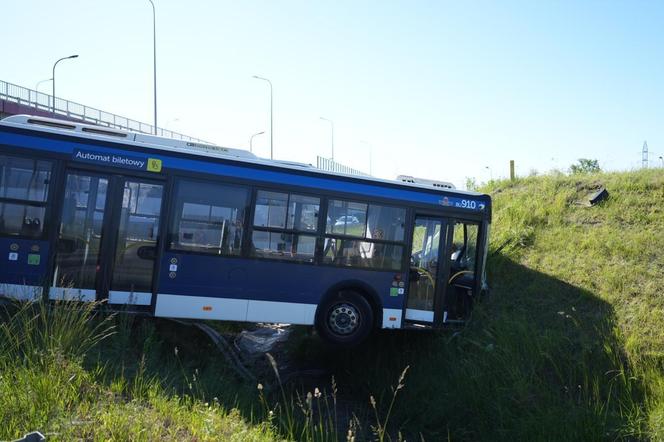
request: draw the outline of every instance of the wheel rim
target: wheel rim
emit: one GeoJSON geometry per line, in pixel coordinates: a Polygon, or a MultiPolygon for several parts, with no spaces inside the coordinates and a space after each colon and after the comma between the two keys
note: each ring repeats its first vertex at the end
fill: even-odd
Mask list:
{"type": "Polygon", "coordinates": [[[333,332],[340,335],[347,335],[351,334],[357,330],[360,324],[360,314],[358,309],[354,305],[347,303],[342,303],[336,305],[331,308],[328,318],[328,324],[333,332]]]}

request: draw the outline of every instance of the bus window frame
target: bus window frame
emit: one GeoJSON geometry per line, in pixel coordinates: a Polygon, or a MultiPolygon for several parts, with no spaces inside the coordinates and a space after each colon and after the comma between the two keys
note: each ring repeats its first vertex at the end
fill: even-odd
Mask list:
{"type": "Polygon", "coordinates": [[[3,148],[2,156],[11,157],[28,160],[49,162],[50,166],[50,172],[48,188],[45,200],[41,202],[14,198],[5,198],[0,196],[0,203],[23,205],[33,207],[44,207],[44,214],[41,227],[41,233],[37,236],[32,236],[20,234],[11,234],[4,232],[0,232],[2,237],[31,241],[50,241],[51,237],[50,232],[54,226],[53,215],[55,208],[54,198],[60,193],[56,191],[56,187],[59,177],[59,165],[57,160],[50,155],[41,155],[37,157],[28,154],[23,151],[19,151],[12,149],[4,149],[8,146],[1,145],[3,148]]]}
{"type": "Polygon", "coordinates": [[[251,211],[251,206],[253,186],[249,184],[238,182],[232,182],[224,180],[215,180],[203,178],[197,176],[174,174],[171,177],[173,184],[168,191],[172,192],[169,196],[168,215],[168,220],[165,239],[165,248],[164,252],[176,254],[189,254],[220,258],[246,258],[245,251],[245,242],[250,221],[248,218],[251,211]],[[181,181],[198,182],[223,187],[223,186],[244,188],[246,191],[244,210],[243,229],[242,237],[240,243],[239,254],[218,254],[196,250],[179,249],[171,247],[171,237],[176,233],[173,222],[178,213],[177,194],[181,181]]]}
{"type": "Polygon", "coordinates": [[[407,273],[409,240],[407,233],[409,226],[411,206],[398,205],[397,200],[386,200],[392,202],[383,202],[383,200],[363,200],[356,197],[348,198],[338,193],[333,193],[325,198],[325,214],[320,216],[320,223],[322,223],[320,252],[316,254],[319,259],[319,265],[332,267],[340,269],[349,269],[370,271],[407,273]],[[324,243],[327,238],[355,241],[367,242],[377,244],[382,244],[402,247],[402,251],[401,264],[398,270],[391,268],[365,267],[339,265],[333,262],[324,262],[324,243]],[[353,235],[349,235],[333,233],[327,233],[327,217],[330,200],[339,200],[350,203],[366,204],[365,223],[365,234],[361,237],[353,235]],[[372,204],[405,210],[404,219],[404,237],[402,241],[384,240],[380,240],[366,237],[366,229],[368,221],[369,208],[372,204]]]}
{"type": "MultiPolygon", "coordinates": [[[[293,187],[279,188],[254,185],[250,185],[251,190],[250,201],[250,210],[247,227],[249,233],[246,239],[247,245],[243,244],[243,252],[240,256],[246,259],[251,259],[264,260],[274,262],[287,262],[296,264],[313,265],[318,264],[318,245],[321,234],[321,222],[323,207],[324,196],[315,194],[310,192],[300,192],[298,187],[293,187]],[[295,195],[316,198],[319,200],[318,216],[316,230],[308,231],[284,228],[255,226],[254,221],[258,196],[259,191],[287,194],[289,203],[291,195],[295,195]],[[294,258],[281,258],[277,256],[259,256],[253,254],[253,235],[254,231],[273,233],[279,233],[295,235],[302,235],[314,237],[314,255],[310,261],[294,258]]],[[[285,225],[288,226],[288,217],[286,215],[285,225]]],[[[287,215],[289,208],[287,204],[287,215]]]]}

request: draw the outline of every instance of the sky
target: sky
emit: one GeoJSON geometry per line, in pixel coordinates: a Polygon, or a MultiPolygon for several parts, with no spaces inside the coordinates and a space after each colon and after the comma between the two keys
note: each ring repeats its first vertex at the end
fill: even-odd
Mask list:
{"type": "MultiPolygon", "coordinates": [[[[641,148],[646,139],[650,149],[650,167],[661,166],[664,149],[664,1],[650,1],[294,1],[156,0],[158,125],[225,146],[248,149],[251,135],[265,130],[265,134],[254,137],[254,154],[270,157],[269,85],[252,76],[268,77],[273,85],[274,158],[315,164],[317,155],[331,157],[331,126],[319,117],[333,120],[335,160],[385,179],[401,174],[450,181],[463,188],[469,176],[480,182],[509,175],[509,160],[515,160],[517,175],[566,169],[579,158],[597,159],[605,170],[627,170],[641,167],[641,148]]],[[[57,96],[151,124],[153,120],[153,65],[152,10],[148,0],[3,0],[1,10],[3,33],[0,80],[34,89],[39,81],[49,78],[56,59],[78,53],[79,58],[58,63],[56,74],[57,96]]],[[[50,92],[50,81],[39,85],[42,92],[50,92]]]]}

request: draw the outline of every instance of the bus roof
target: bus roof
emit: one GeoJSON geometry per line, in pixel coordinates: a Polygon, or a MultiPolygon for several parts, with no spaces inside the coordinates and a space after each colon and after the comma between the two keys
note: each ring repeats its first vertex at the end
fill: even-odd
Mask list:
{"type": "Polygon", "coordinates": [[[261,158],[246,150],[173,139],[159,136],[120,130],[65,120],[27,115],[13,115],[0,120],[0,126],[12,127],[47,133],[72,136],[90,140],[95,140],[135,146],[168,152],[174,152],[188,154],[193,156],[214,158],[230,160],[244,163],[276,167],[283,169],[302,171],[330,177],[336,176],[361,181],[379,184],[386,184],[403,188],[417,188],[444,195],[453,194],[489,197],[481,193],[450,188],[430,184],[441,182],[430,180],[391,180],[365,176],[353,175],[321,170],[309,164],[283,160],[273,160],[261,158]]]}

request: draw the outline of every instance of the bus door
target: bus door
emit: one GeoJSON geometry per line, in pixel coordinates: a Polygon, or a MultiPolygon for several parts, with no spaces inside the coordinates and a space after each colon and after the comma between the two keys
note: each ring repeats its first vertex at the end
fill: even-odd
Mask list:
{"type": "Polygon", "coordinates": [[[442,251],[448,248],[448,227],[450,223],[446,218],[431,216],[417,215],[413,224],[412,241],[412,247],[410,259],[409,286],[407,294],[405,317],[406,321],[428,325],[439,325],[446,320],[443,311],[443,301],[449,269],[448,261],[444,259],[445,255],[442,251]]]}
{"type": "Polygon", "coordinates": [[[447,314],[447,322],[459,322],[465,320],[472,309],[476,295],[479,290],[478,279],[483,274],[477,264],[482,260],[478,254],[480,223],[456,219],[453,224],[453,228],[451,248],[449,252],[450,269],[444,310],[447,314]]]}
{"type": "Polygon", "coordinates": [[[72,170],[67,173],[62,204],[62,216],[59,230],[52,286],[50,292],[50,299],[91,301],[107,299],[109,304],[128,304],[149,306],[152,300],[154,272],[163,192],[163,184],[145,180],[114,175],[104,175],[72,170]]]}
{"type": "Polygon", "coordinates": [[[409,278],[409,288],[407,297],[405,317],[407,321],[426,325],[439,326],[448,323],[462,323],[470,313],[477,288],[477,275],[479,223],[437,217],[417,215],[415,219],[413,231],[409,278]]]}

